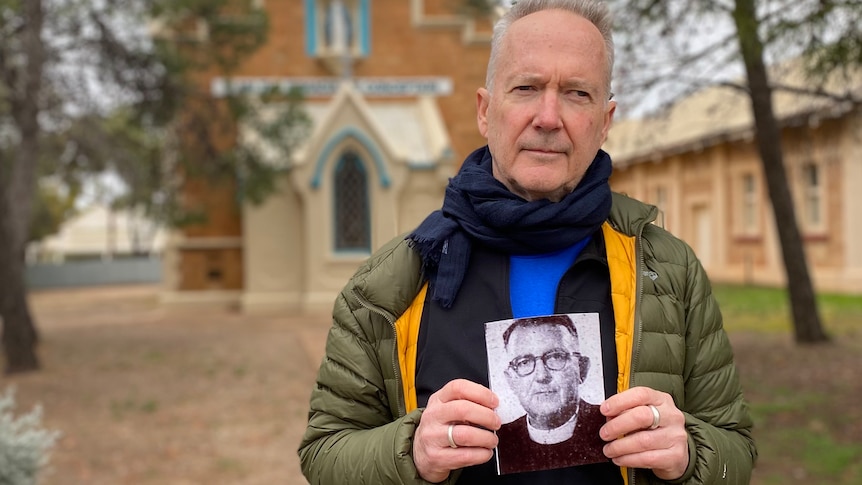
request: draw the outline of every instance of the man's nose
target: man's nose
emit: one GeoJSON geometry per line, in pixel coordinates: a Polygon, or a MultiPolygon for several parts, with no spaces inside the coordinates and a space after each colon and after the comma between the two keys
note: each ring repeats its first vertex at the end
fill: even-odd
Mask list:
{"type": "Polygon", "coordinates": [[[551,379],[551,371],[547,367],[545,363],[539,358],[536,363],[535,374],[535,381],[542,383],[548,383],[551,379]]]}
{"type": "Polygon", "coordinates": [[[556,91],[548,89],[542,92],[538,100],[537,112],[535,114],[533,121],[533,126],[538,129],[549,131],[555,130],[562,127],[562,123],[560,115],[560,101],[556,91]]]}

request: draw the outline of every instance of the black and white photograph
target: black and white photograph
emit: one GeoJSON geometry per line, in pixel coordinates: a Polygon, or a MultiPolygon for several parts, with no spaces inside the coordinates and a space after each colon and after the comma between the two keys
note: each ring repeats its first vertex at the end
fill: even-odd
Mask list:
{"type": "Polygon", "coordinates": [[[602,452],[604,443],[599,436],[599,430],[606,420],[598,410],[604,396],[601,342],[599,332],[599,315],[594,313],[564,314],[486,322],[485,329],[489,366],[489,386],[501,399],[497,411],[504,423],[497,433],[499,440],[496,455],[498,475],[581,465],[608,461],[602,452]]]}

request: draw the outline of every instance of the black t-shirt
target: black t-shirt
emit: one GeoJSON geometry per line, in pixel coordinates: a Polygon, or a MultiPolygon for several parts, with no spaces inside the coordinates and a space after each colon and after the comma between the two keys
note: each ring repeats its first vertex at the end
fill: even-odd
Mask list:
{"type": "MultiPolygon", "coordinates": [[[[447,309],[430,300],[430,290],[424,308],[418,337],[416,383],[418,406],[425,407],[431,395],[452,379],[461,378],[489,386],[484,323],[513,318],[509,294],[509,256],[474,244],[464,280],[452,307],[447,309]]],[[[605,397],[616,393],[617,362],[614,337],[615,329],[606,254],[602,234],[599,230],[561,279],[557,292],[555,313],[599,313],[605,397]]],[[[493,457],[488,463],[463,469],[458,484],[552,485],[557,484],[591,484],[614,485],[624,483],[619,468],[611,462],[498,476],[493,457]]]]}

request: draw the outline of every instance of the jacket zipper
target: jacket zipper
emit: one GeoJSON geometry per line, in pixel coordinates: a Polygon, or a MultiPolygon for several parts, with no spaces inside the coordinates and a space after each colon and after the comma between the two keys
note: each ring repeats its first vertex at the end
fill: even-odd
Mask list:
{"type": "Polygon", "coordinates": [[[398,418],[406,415],[406,403],[404,402],[402,378],[398,362],[398,350],[397,334],[395,326],[396,320],[390,313],[370,303],[358,292],[356,288],[353,288],[352,293],[361,306],[372,312],[382,316],[389,324],[393,332],[392,365],[396,382],[396,389],[403,392],[397,392],[398,411],[397,409],[398,418]]]}
{"type": "MultiPolygon", "coordinates": [[[[639,352],[641,348],[642,332],[643,325],[640,311],[643,289],[642,276],[645,269],[645,263],[643,255],[642,237],[643,227],[638,228],[636,240],[636,258],[637,262],[636,273],[636,298],[634,311],[635,325],[633,338],[634,342],[633,353],[630,365],[629,380],[628,387],[631,388],[634,380],[634,370],[639,356],[639,352]]],[[[629,470],[629,485],[635,485],[635,469],[630,467],[629,470]]]]}

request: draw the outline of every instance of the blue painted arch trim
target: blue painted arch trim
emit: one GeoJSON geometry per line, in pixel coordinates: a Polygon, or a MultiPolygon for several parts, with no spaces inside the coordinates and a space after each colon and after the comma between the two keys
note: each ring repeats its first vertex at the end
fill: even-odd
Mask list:
{"type": "Polygon", "coordinates": [[[361,144],[367,151],[370,155],[377,169],[380,185],[384,188],[388,188],[391,184],[391,180],[388,173],[382,156],[375,143],[364,133],[360,130],[354,127],[348,127],[343,129],[329,139],[316,162],[313,176],[311,182],[311,188],[315,189],[319,188],[322,182],[324,168],[332,153],[346,138],[353,138],[361,144]]]}

